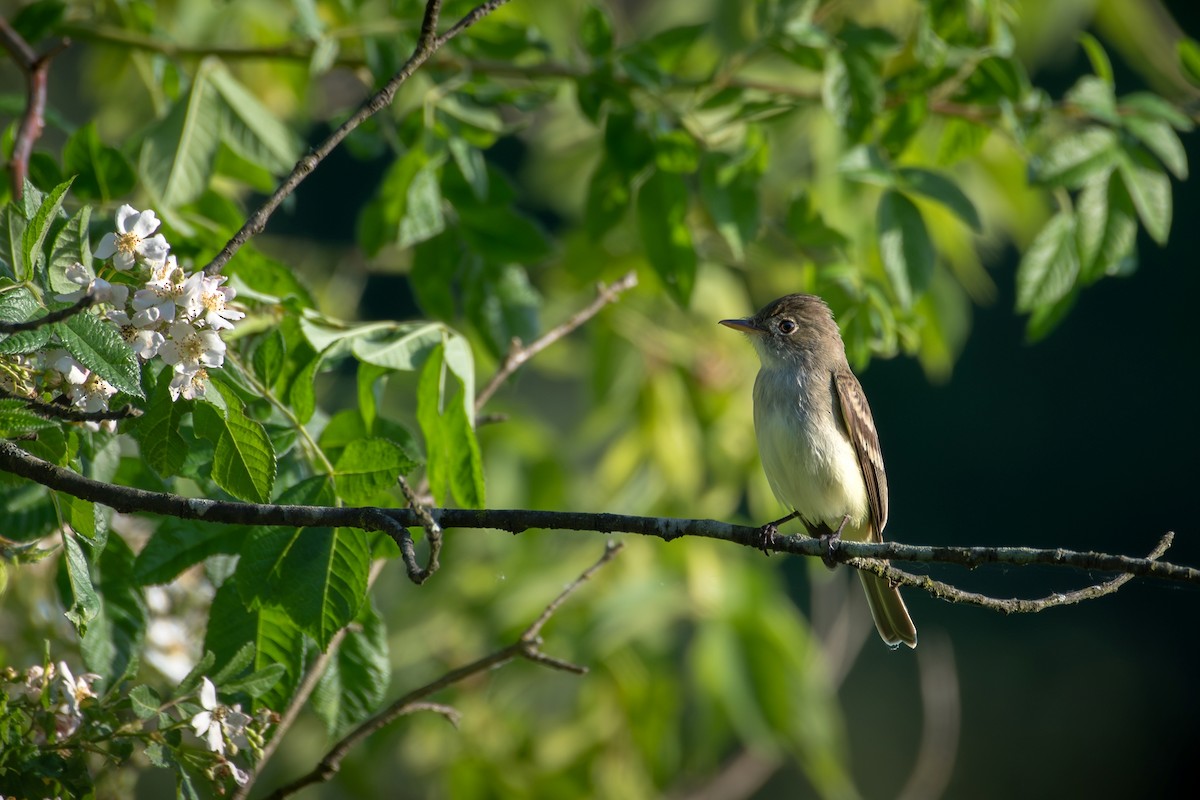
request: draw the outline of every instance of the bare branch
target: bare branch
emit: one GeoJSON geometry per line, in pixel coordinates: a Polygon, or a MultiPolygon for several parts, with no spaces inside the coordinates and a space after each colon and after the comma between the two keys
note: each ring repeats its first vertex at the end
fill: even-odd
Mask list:
{"type": "Polygon", "coordinates": [[[254,213],[204,269],[208,275],[218,274],[241,247],[264,229],[268,220],[275,210],[317,166],[331,152],[356,128],[367,119],[390,104],[399,88],[439,49],[468,27],[507,2],[509,0],[491,0],[478,6],[468,13],[443,35],[435,36],[442,0],[427,0],[419,42],[406,63],[382,88],[364,102],[356,112],[315,148],[299,160],[290,174],[275,191],[254,213]]]}
{"type": "Polygon", "coordinates": [[[622,546],[609,542],[600,558],[571,583],[513,643],[472,663],[446,673],[435,680],[404,695],[383,711],[363,723],[331,748],[312,771],[270,794],[267,800],[281,800],[310,785],[327,781],[339,771],[341,763],[352,749],[372,734],[390,724],[401,716],[417,711],[428,710],[443,714],[457,726],[458,712],[451,707],[425,702],[425,698],[465,679],[508,663],[519,658],[546,665],[578,671],[585,670],[547,655],[540,650],[540,630],[568,597],[617,554],[622,546]]]}
{"type": "MultiPolygon", "coordinates": [[[[1035,601],[1022,600],[981,602],[982,595],[961,592],[943,583],[897,570],[877,560],[956,564],[971,568],[991,564],[1023,566],[1037,564],[1155,578],[1200,585],[1200,569],[1156,560],[1174,538],[1169,532],[1149,558],[1104,553],[1016,547],[957,547],[840,541],[832,556],[835,561],[880,574],[900,584],[916,586],[945,599],[976,604],[1009,613],[1036,611],[1112,592],[1122,584],[1113,582],[1035,601]]],[[[402,527],[417,527],[422,523],[412,509],[261,504],[193,498],[114,485],[90,479],[36,457],[9,441],[0,440],[0,469],[85,500],[100,503],[126,513],[144,512],[212,523],[301,527],[349,527],[394,534],[384,516],[402,527]]],[[[718,539],[757,549],[760,543],[760,528],[709,520],[633,516],[616,514],[513,509],[429,509],[430,516],[443,528],[495,529],[515,533],[536,529],[648,535],[671,541],[686,536],[718,539]]],[[[823,558],[829,554],[824,540],[800,535],[774,537],[773,549],[795,555],[823,558]]]]}
{"type": "Polygon", "coordinates": [[[15,399],[20,401],[31,411],[43,417],[74,422],[118,420],[137,417],[142,415],[142,410],[130,405],[126,405],[116,409],[111,409],[93,412],[86,412],[68,406],[45,402],[34,398],[30,398],[8,392],[0,387],[0,399],[15,399]]]}
{"type": "Polygon", "coordinates": [[[40,317],[21,322],[15,322],[0,320],[0,334],[11,334],[35,329],[61,321],[80,313],[88,308],[96,302],[94,295],[86,293],[71,305],[48,313],[40,317]]]}
{"type": "Polygon", "coordinates": [[[54,57],[69,45],[69,40],[63,39],[55,43],[48,52],[40,56],[9,23],[4,17],[0,16],[0,43],[10,54],[13,60],[25,75],[27,96],[26,107],[14,140],[12,155],[9,162],[13,198],[18,198],[22,196],[33,146],[43,131],[49,65],[54,57]]]}
{"type": "Polygon", "coordinates": [[[477,414],[506,380],[528,360],[575,330],[592,318],[604,307],[616,301],[622,293],[637,285],[637,274],[631,271],[610,285],[598,284],[597,296],[593,302],[525,347],[516,338],[512,341],[510,349],[496,372],[476,397],[475,408],[477,414]]]}

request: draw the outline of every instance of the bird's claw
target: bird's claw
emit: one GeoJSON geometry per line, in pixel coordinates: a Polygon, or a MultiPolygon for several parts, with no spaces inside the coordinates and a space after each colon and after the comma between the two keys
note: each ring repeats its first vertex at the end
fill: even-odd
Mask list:
{"type": "Polygon", "coordinates": [[[770,556],[775,544],[775,538],[778,533],[778,529],[775,523],[769,523],[757,529],[753,537],[752,544],[755,548],[761,550],[766,556],[770,556]]]}

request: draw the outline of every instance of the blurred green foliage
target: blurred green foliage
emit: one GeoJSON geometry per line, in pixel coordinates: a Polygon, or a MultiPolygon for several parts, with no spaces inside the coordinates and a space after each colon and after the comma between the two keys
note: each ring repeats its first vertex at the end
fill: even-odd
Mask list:
{"type": "MultiPolygon", "coordinates": [[[[876,356],[914,356],[933,379],[948,376],[969,332],[972,309],[995,291],[986,262],[1004,246],[1022,250],[1015,301],[1032,340],[1050,334],[1088,285],[1136,270],[1139,232],[1161,245],[1173,227],[1171,180],[1189,177],[1180,137],[1194,122],[1177,104],[1200,72],[1195,42],[1141,39],[1177,55],[1177,83],[1147,76],[1159,90],[1118,93],[1105,43],[1074,25],[1030,25],[1031,4],[984,0],[868,4],[783,0],[624,4],[511,1],[435,55],[384,110],[344,141],[341,168],[358,161],[357,184],[316,167],[324,191],[299,191],[274,228],[238,253],[227,269],[249,310],[212,398],[188,406],[168,400],[165,373],[118,386],[148,410],[119,440],[65,424],[27,449],[103,480],[187,494],[292,503],[402,505],[396,475],[426,484],[439,504],[569,509],[764,521],[780,515],[761,474],[750,429],[749,388],[756,366],[745,344],[713,326],[788,291],[814,291],[831,301],[856,367],[876,356]],[[485,411],[506,413],[504,423],[474,428],[476,391],[516,340],[528,342],[588,302],[593,285],[636,269],[642,285],[533,361],[485,411]],[[1093,70],[1058,97],[1036,86],[1032,46],[1085,50],[1093,70]]],[[[837,592],[838,578],[814,573],[811,620],[796,607],[774,562],[715,542],[635,542],[552,619],[545,650],[592,669],[582,678],[520,662],[437,695],[464,714],[459,730],[432,718],[406,717],[354,752],[324,796],[370,797],[389,784],[425,797],[653,797],[702,787],[743,751],[820,797],[856,797],[856,778],[836,690],[856,652],[816,610],[837,592]]],[[[395,557],[392,546],[349,529],[215,529],[193,521],[111,520],[95,506],[0,478],[7,547],[0,661],[19,663],[49,638],[58,652],[79,645],[86,664],[108,681],[164,682],[139,660],[150,618],[143,592],[185,573],[216,592],[192,631],[214,662],[277,681],[246,700],[282,710],[318,651],[347,629],[335,662],[259,786],[311,768],[329,742],[391,699],[511,641],[601,549],[593,536],[449,531],[441,571],[424,587],[409,586],[393,558],[368,593],[371,560],[395,557]],[[62,530],[56,559],[23,546],[62,530]]],[[[31,190],[0,216],[0,258],[11,286],[89,254],[113,207],[132,198],[160,213],[177,255],[203,265],[305,150],[402,65],[417,41],[421,2],[243,0],[234,4],[39,1],[16,11],[11,24],[35,44],[66,34],[76,43],[52,65],[49,129],[30,162],[31,190]]],[[[8,405],[0,408],[6,436],[46,426],[8,405]]],[[[11,290],[0,296],[4,319],[27,319],[36,311],[11,290]]],[[[88,367],[121,376],[120,353],[88,367]]],[[[448,1],[442,29],[471,7],[448,1]]],[[[13,116],[24,103],[17,91],[0,99],[13,116]]],[[[3,354],[41,345],[5,338],[3,354]]],[[[10,154],[17,121],[2,139],[10,154]]]]}

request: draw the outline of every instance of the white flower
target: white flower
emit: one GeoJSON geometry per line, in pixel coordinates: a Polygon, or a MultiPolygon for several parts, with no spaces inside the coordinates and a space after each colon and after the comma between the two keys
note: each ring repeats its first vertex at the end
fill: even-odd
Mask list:
{"type": "Polygon", "coordinates": [[[127,303],[129,288],[122,284],[113,284],[105,280],[95,277],[90,268],[78,262],[66,269],[64,275],[70,282],[85,287],[72,293],[55,295],[57,300],[74,302],[89,294],[95,297],[96,301],[122,307],[127,303]]]}
{"type": "Polygon", "coordinates": [[[197,736],[205,740],[210,750],[223,755],[225,750],[225,740],[242,734],[246,725],[252,720],[249,716],[241,712],[238,706],[231,708],[217,703],[215,687],[208,678],[203,677],[200,693],[200,703],[203,710],[191,719],[190,723],[197,736]]]}
{"type": "Polygon", "coordinates": [[[233,778],[237,785],[242,786],[248,782],[249,778],[248,774],[239,768],[232,762],[225,760],[215,766],[213,770],[213,774],[214,778],[220,779],[224,778],[226,773],[233,778]]]}
{"type": "Polygon", "coordinates": [[[96,374],[80,367],[76,363],[70,373],[65,374],[69,385],[68,392],[75,406],[89,413],[106,409],[109,398],[116,394],[117,390],[105,380],[96,374]]]}
{"type": "Polygon", "coordinates": [[[68,383],[74,385],[82,385],[87,379],[90,372],[64,350],[60,350],[55,353],[57,357],[52,362],[52,367],[63,375],[68,383]]]}
{"type": "Polygon", "coordinates": [[[88,698],[95,698],[96,696],[91,687],[91,682],[100,679],[99,675],[92,673],[86,673],[76,679],[65,661],[60,661],[58,667],[63,685],[63,691],[73,711],[76,715],[80,714],[80,709],[82,701],[88,698]]]}
{"type": "Polygon", "coordinates": [[[187,307],[196,302],[199,295],[203,272],[198,272],[185,279],[182,271],[178,266],[174,256],[169,256],[161,266],[154,268],[151,279],[146,283],[146,288],[138,290],[134,295],[132,303],[135,313],[132,318],[133,324],[138,327],[149,327],[159,322],[170,322],[175,319],[177,306],[187,307]]]}
{"type": "Polygon", "coordinates": [[[226,276],[208,277],[199,272],[191,277],[202,276],[198,292],[190,296],[186,307],[189,318],[197,320],[213,330],[233,329],[233,322],[244,318],[245,314],[227,306],[236,294],[236,290],[231,287],[220,286],[226,280],[226,276]]]}
{"type": "Polygon", "coordinates": [[[178,400],[181,396],[185,399],[190,400],[202,397],[206,394],[208,374],[206,370],[202,368],[194,372],[177,372],[173,375],[169,390],[173,400],[178,400]]]}
{"type": "Polygon", "coordinates": [[[152,210],[140,212],[128,205],[121,205],[116,214],[117,233],[106,233],[94,253],[95,257],[102,259],[112,258],[114,268],[124,271],[132,267],[139,258],[150,263],[160,262],[166,259],[169,246],[162,234],[153,234],[161,224],[152,210]]]}
{"type": "Polygon", "coordinates": [[[177,373],[194,373],[202,367],[222,367],[226,346],[217,333],[210,329],[197,330],[190,322],[177,320],[169,326],[169,338],[159,347],[159,353],[167,364],[172,365],[177,373]]]}

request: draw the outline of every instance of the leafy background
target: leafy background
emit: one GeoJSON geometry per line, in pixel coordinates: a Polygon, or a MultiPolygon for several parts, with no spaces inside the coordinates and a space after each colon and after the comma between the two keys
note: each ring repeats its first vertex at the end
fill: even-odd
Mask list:
{"type": "MultiPolygon", "coordinates": [[[[524,128],[433,81],[454,80],[453,63],[401,95],[396,115],[356,137],[321,166],[270,228],[260,248],[291,267],[331,313],[380,320],[442,318],[467,328],[484,376],[512,334],[527,336],[578,308],[593,282],[639,265],[638,236],[657,264],[673,264],[676,282],[658,284],[643,264],[643,287],[575,337],[550,349],[488,408],[511,417],[480,432],[489,505],[763,520],[777,515],[753,453],[748,398],[755,365],[747,344],[714,324],[815,280],[779,251],[748,249],[744,267],[691,264],[676,238],[655,236],[681,227],[671,214],[623,213],[621,159],[645,161],[644,142],[618,118],[608,147],[618,175],[595,188],[590,225],[621,224],[603,249],[579,229],[590,186],[573,164],[596,155],[598,131],[572,115],[545,114],[524,128]],[[438,177],[474,259],[455,263],[440,206],[428,199],[438,177]],[[438,145],[448,130],[474,146],[438,145]],[[398,140],[410,146],[398,160],[387,146],[398,140]]],[[[582,679],[517,663],[447,696],[465,714],[461,731],[416,715],[371,740],[316,797],[366,797],[401,780],[423,794],[457,796],[653,796],[699,784],[744,743],[782,765],[761,796],[845,795],[851,779],[865,797],[893,796],[909,771],[922,730],[916,661],[869,640],[846,674],[819,659],[804,617],[780,601],[784,591],[819,624],[829,623],[847,575],[713,543],[632,541],[616,564],[550,624],[547,649],[594,668],[582,679]]],[[[890,537],[907,542],[1009,544],[1143,552],[1164,529],[1178,532],[1174,561],[1200,563],[1191,488],[1200,433],[1192,415],[1196,268],[1190,223],[1200,210],[1194,183],[1174,182],[1175,224],[1165,248],[1139,233],[1139,270],[1086,289],[1057,329],[1031,346],[1018,307],[1016,265],[1049,208],[1022,189],[1025,175],[1003,156],[991,166],[1003,194],[1030,201],[1003,221],[973,192],[982,220],[1015,236],[986,238],[982,266],[970,251],[970,228],[936,205],[921,205],[947,262],[917,313],[942,325],[917,336],[903,313],[892,328],[847,327],[852,353],[878,355],[861,374],[883,438],[893,498],[890,537]]],[[[964,717],[949,797],[1156,795],[1189,779],[1200,692],[1192,679],[1195,591],[1137,581],[1112,598],[1047,614],[1004,618],[907,594],[925,648],[952,646],[964,717]]],[[[595,536],[450,532],[440,575],[418,589],[389,567],[374,594],[392,664],[389,697],[493,648],[519,631],[561,586],[599,553],[595,536]]],[[[165,210],[197,202],[214,219],[234,212],[204,194],[197,163],[265,190],[299,145],[285,130],[247,130],[271,117],[231,113],[246,103],[214,62],[191,62],[187,100],[205,106],[187,163],[147,146],[125,182],[74,188],[101,201],[118,200],[139,183],[165,210]]],[[[1124,3],[1018,4],[1018,50],[1039,86],[1058,98],[1092,67],[1072,36],[1087,23],[1112,52],[1119,96],[1157,78],[1124,3]]],[[[108,75],[129,54],[79,47],[56,64],[53,106],[97,125],[73,136],[62,161],[101,155],[169,103],[127,83],[67,78],[108,75]]],[[[308,66],[249,63],[238,74],[275,113],[331,116],[362,88],[330,79],[311,87],[308,66]]],[[[827,127],[806,118],[774,129],[774,167],[762,184],[778,209],[799,187],[788,184],[834,150],[827,127]]],[[[24,627],[13,621],[51,596],[14,578],[4,597],[2,651],[10,664],[37,652],[59,609],[24,627]]],[[[218,40],[234,27],[278,36],[265,1],[215,15],[182,4],[170,7],[171,24],[194,40],[218,40]]],[[[697,19],[734,14],[734,3],[661,4],[627,14],[621,41],[697,19]]],[[[656,138],[658,172],[642,190],[661,208],[675,208],[679,176],[699,157],[681,137],[656,138]]],[[[324,749],[326,732],[317,718],[304,718],[272,768],[280,775],[306,769],[324,749]]],[[[577,35],[578,4],[555,11],[516,1],[503,18],[545,29],[554,46],[577,35]]],[[[467,56],[523,62],[538,46],[519,47],[500,25],[480,28],[460,45],[467,56]]],[[[971,584],[998,594],[1046,593],[1050,574],[1005,569],[970,576],[971,584]]],[[[318,377],[319,401],[331,411],[355,406],[354,374],[341,367],[318,377]]],[[[388,411],[416,429],[421,376],[391,383],[388,411]]],[[[740,262],[738,220],[734,214],[704,247],[725,250],[721,263],[740,262]]],[[[292,24],[317,42],[313,61],[338,54],[299,2],[292,24]]],[[[1185,31],[1200,34],[1200,20],[1189,3],[1168,4],[1185,31]]],[[[224,240],[197,228],[189,241],[200,261],[224,240]]],[[[182,120],[168,113],[147,134],[177,142],[182,120]]],[[[137,785],[141,797],[161,796],[171,778],[150,772],[137,785]]],[[[821,243],[801,202],[789,222],[821,243]]],[[[382,46],[367,56],[383,74],[396,54],[382,46]]],[[[897,194],[888,213],[912,214],[897,194]]],[[[869,40],[849,60],[872,58],[869,40]]],[[[603,30],[581,33],[601,48],[603,30]]],[[[1192,165],[1200,148],[1184,136],[1192,165]]],[[[897,274],[884,262],[873,275],[897,274]]]]}

